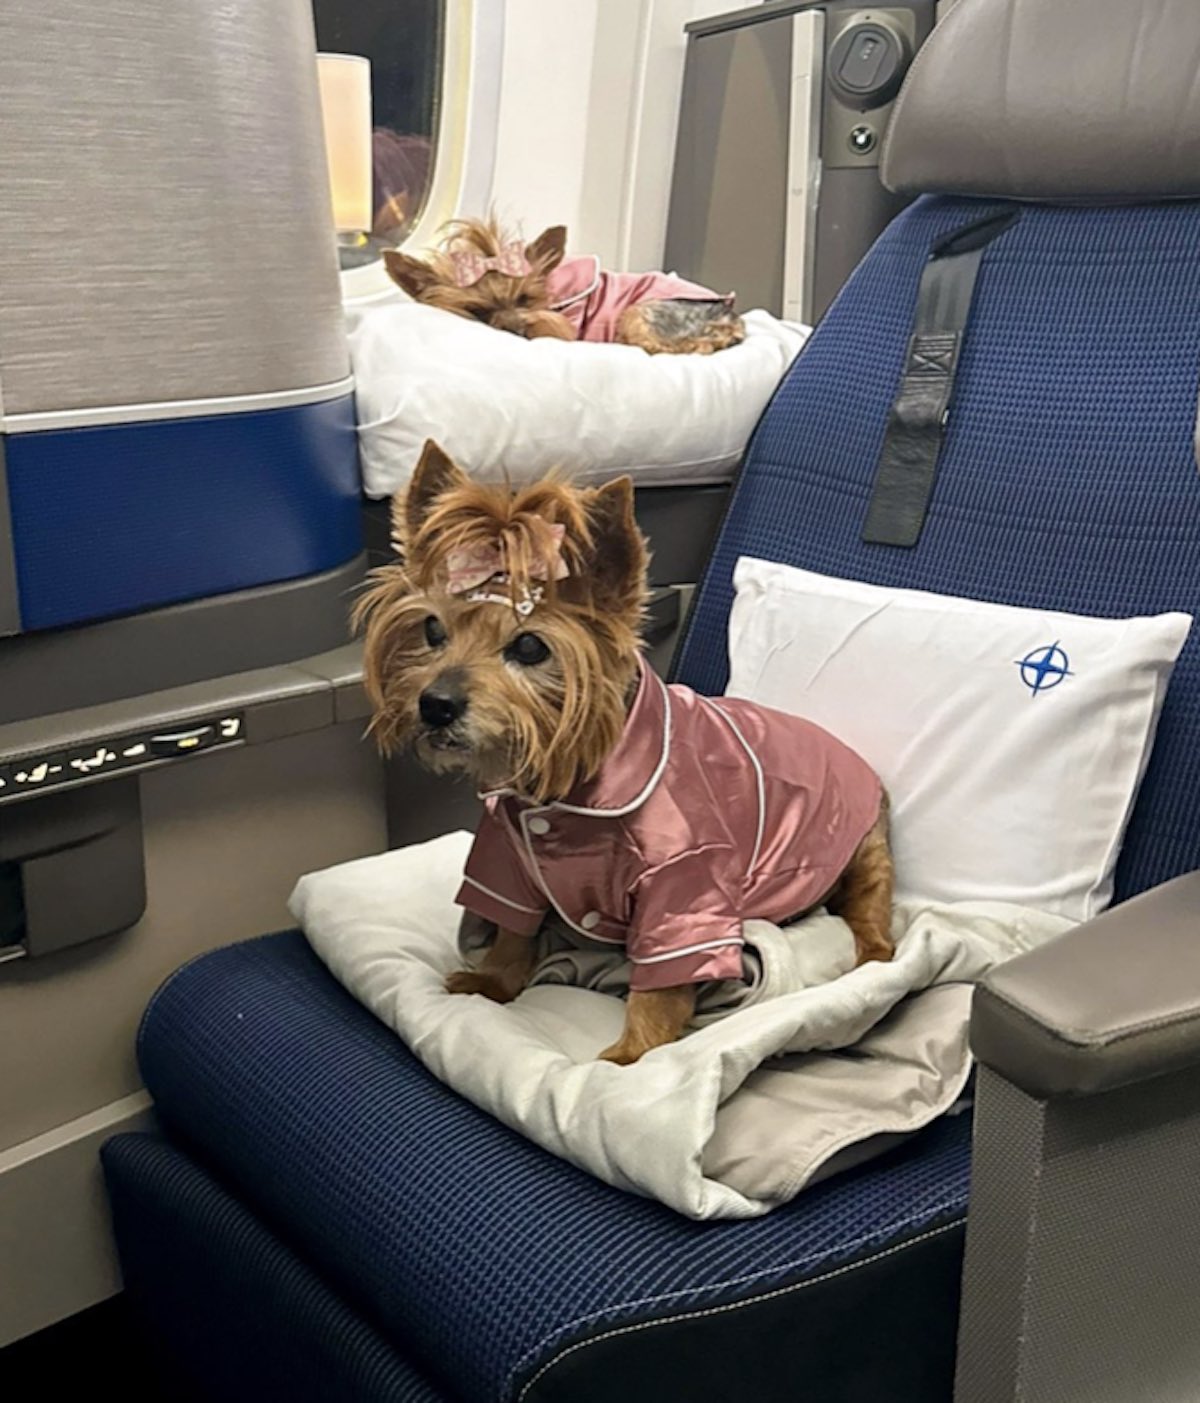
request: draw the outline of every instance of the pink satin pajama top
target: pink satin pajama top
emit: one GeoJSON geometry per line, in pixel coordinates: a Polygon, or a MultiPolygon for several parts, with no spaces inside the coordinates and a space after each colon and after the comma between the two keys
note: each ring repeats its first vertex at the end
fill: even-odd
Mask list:
{"type": "Polygon", "coordinates": [[[796,717],[732,698],[707,699],[682,686],[667,687],[646,666],[621,739],[596,778],[574,791],[566,801],[539,805],[504,790],[489,796],[456,901],[470,911],[515,933],[533,935],[552,908],[580,935],[627,947],[634,990],[741,977],[742,921],[756,917],[782,923],[821,903],[880,814],[881,782],[861,758],[822,728],[796,717]]]}
{"type": "Polygon", "coordinates": [[[655,300],[722,301],[732,305],[734,297],[713,292],[671,273],[615,273],[602,270],[596,256],[579,256],[566,259],[550,274],[547,281],[553,309],[565,315],[575,328],[577,339],[595,342],[615,342],[619,316],[631,306],[655,300]]]}

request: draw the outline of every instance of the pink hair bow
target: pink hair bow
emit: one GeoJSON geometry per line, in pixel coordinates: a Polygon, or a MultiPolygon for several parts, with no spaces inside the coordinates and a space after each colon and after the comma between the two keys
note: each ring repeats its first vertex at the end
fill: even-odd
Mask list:
{"type": "Polygon", "coordinates": [[[471,250],[454,250],[449,255],[453,267],[455,285],[460,288],[470,287],[479,282],[488,271],[497,271],[511,277],[522,277],[531,272],[531,266],[525,255],[523,244],[513,243],[502,247],[496,256],[490,257],[471,250]]]}
{"type": "MultiPolygon", "coordinates": [[[[453,595],[465,595],[471,602],[494,602],[512,605],[511,597],[496,591],[509,583],[499,543],[478,543],[472,546],[450,552],[447,558],[447,589],[453,595]]],[[[531,572],[534,579],[564,579],[570,572],[560,552],[566,529],[563,524],[548,524],[551,546],[548,562],[540,562],[531,572]]],[[[525,597],[516,606],[518,612],[526,616],[542,598],[542,590],[525,591],[525,597]]]]}

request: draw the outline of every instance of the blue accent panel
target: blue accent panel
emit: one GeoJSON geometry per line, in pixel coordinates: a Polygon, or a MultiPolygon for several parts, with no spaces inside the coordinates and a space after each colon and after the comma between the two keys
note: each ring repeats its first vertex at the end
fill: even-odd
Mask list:
{"type": "Polygon", "coordinates": [[[353,395],[318,403],[272,410],[11,435],[4,440],[22,622],[26,631],[58,627],[316,574],[343,564],[361,550],[360,489],[353,395]]]}
{"type": "MultiPolygon", "coordinates": [[[[720,693],[727,681],[727,626],[733,566],[740,555],[752,555],[843,578],[1021,605],[1113,617],[1200,610],[1200,477],[1193,442],[1200,382],[1200,204],[1180,202],[1147,208],[1093,209],[1026,206],[1019,222],[986,250],[958,370],[955,398],[924,533],[914,549],[863,544],[861,536],[890,404],[899,383],[921,271],[933,240],[980,217],[991,205],[963,199],[924,198],[895,220],[851,279],[786,377],[755,435],[696,607],[678,668],[680,677],[703,692],[720,693]]],[[[1117,876],[1118,899],[1200,866],[1200,638],[1196,626],[1174,672],[1151,763],[1125,841],[1117,876]]]]}
{"type": "Polygon", "coordinates": [[[944,1119],[886,1158],[807,1190],[792,1204],[754,1221],[697,1223],[650,1201],[614,1189],[547,1153],[447,1089],[379,1022],[334,981],[297,932],[228,947],[187,965],[160,990],[146,1015],[139,1041],[141,1071],[163,1121],[261,1221],[286,1234],[287,1246],[418,1370],[456,1398],[491,1403],[516,1397],[514,1385],[567,1342],[601,1327],[754,1296],[782,1284],[804,1280],[965,1213],[969,1178],[969,1116],[944,1119]]]}

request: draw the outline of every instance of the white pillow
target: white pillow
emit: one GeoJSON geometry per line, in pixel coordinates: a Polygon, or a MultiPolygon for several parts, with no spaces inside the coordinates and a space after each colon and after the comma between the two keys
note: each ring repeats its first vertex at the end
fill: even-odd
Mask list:
{"type": "Polygon", "coordinates": [[[877,769],[892,798],[898,893],[904,900],[1009,902],[1083,921],[1109,904],[1119,847],[1149,755],[1166,685],[1193,620],[1183,613],[1115,620],[1020,608],[837,579],[745,557],[735,570],[736,599],[730,616],[730,694],[808,717],[843,739],[877,769]]]}
{"type": "Polygon", "coordinates": [[[808,336],[809,329],[778,321],[762,310],[746,313],[746,341],[714,355],[652,356],[629,346],[539,339],[532,342],[437,309],[406,302],[382,302],[347,308],[365,491],[372,497],[388,497],[407,484],[426,439],[433,436],[460,465],[482,478],[505,471],[522,481],[568,466],[577,482],[603,481],[629,471],[639,484],[727,481],[771,393],[808,336]]]}

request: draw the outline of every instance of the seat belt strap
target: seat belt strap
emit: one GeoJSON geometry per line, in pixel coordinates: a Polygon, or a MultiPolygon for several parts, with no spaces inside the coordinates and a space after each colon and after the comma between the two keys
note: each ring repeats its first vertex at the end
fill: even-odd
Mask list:
{"type": "Polygon", "coordinates": [[[1018,209],[1004,209],[952,232],[934,243],[921,276],[913,327],[900,386],[890,412],[862,538],[866,543],[911,547],[919,540],[929,508],[942,443],[951,408],[957,368],[979,270],[986,248],[1021,217],[1018,209]]]}

